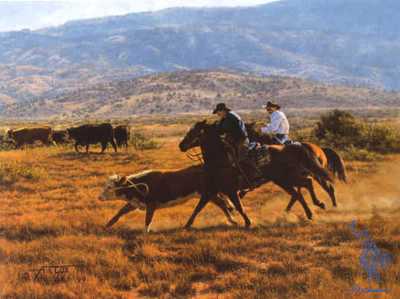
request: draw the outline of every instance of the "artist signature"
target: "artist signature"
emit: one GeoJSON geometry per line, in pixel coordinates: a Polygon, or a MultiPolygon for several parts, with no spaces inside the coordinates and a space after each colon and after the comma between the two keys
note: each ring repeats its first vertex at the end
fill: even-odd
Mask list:
{"type": "Polygon", "coordinates": [[[86,267],[83,265],[78,265],[66,264],[64,265],[50,265],[42,266],[36,269],[32,269],[25,271],[19,273],[19,279],[26,281],[30,281],[46,283],[53,283],[64,282],[75,276],[76,280],[81,282],[86,280],[86,278],[82,271],[86,267]]]}
{"type": "Polygon", "coordinates": [[[360,231],[356,229],[356,222],[355,220],[350,224],[350,228],[354,236],[362,242],[362,251],[359,260],[361,266],[367,274],[369,287],[367,288],[362,288],[358,286],[353,287],[352,291],[356,293],[381,293],[389,291],[383,288],[372,288],[372,283],[375,282],[379,285],[381,284],[381,275],[379,271],[388,267],[393,261],[393,257],[389,253],[385,252],[378,248],[376,244],[372,239],[369,234],[368,230],[360,230],[360,231]]]}

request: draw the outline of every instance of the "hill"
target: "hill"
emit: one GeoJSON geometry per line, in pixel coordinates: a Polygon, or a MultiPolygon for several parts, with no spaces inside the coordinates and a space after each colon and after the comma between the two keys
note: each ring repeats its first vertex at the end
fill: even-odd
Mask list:
{"type": "Polygon", "coordinates": [[[82,82],[97,83],[113,80],[124,80],[152,73],[187,70],[225,68],[267,75],[293,76],[330,83],[360,85],[384,88],[389,90],[400,89],[400,35],[399,2],[394,0],[330,0],[286,0],[253,7],[223,8],[178,8],[149,13],[137,13],[121,16],[69,22],[62,26],[33,31],[28,30],[0,33],[0,102],[19,102],[40,97],[53,97],[80,87],[82,82]]]}
{"type": "Polygon", "coordinates": [[[12,116],[23,118],[35,118],[54,117],[75,118],[96,117],[100,118],[121,117],[149,114],[165,114],[209,112],[216,103],[222,101],[238,110],[252,110],[259,109],[269,99],[273,98],[280,102],[286,108],[347,108],[400,107],[400,93],[360,88],[322,84],[295,78],[274,76],[264,77],[219,70],[212,71],[184,71],[151,75],[129,80],[97,84],[66,93],[55,98],[43,99],[23,103],[7,105],[3,110],[2,117],[12,116]]]}

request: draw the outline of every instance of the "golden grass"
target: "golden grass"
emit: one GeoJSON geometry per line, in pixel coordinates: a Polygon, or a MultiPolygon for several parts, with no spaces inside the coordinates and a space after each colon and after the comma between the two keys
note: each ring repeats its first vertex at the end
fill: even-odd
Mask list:
{"type": "Polygon", "coordinates": [[[327,196],[318,189],[318,193],[328,208],[324,212],[311,206],[311,200],[306,196],[315,216],[312,222],[307,221],[298,203],[289,215],[283,213],[289,198],[273,185],[267,185],[249,194],[243,202],[245,209],[253,221],[253,227],[248,230],[228,226],[222,213],[210,204],[201,214],[190,232],[181,229],[196,204],[196,199],[182,206],[157,211],[152,226],[154,233],[143,234],[144,214],[140,212],[129,214],[108,230],[103,227],[124,202],[101,202],[96,199],[107,176],[114,173],[129,174],[150,168],[179,168],[189,165],[190,161],[177,149],[179,126],[170,126],[164,135],[158,132],[163,148],[145,151],[124,150],[116,154],[109,151],[105,154],[76,154],[71,147],[36,148],[27,150],[0,152],[0,169],[9,169],[13,175],[0,182],[0,298],[132,298],[143,297],[168,298],[371,298],[370,294],[353,294],[350,289],[356,284],[367,288],[367,279],[358,262],[362,244],[350,233],[348,223],[355,218],[362,227],[368,229],[379,247],[390,252],[395,258],[394,264],[383,274],[383,286],[391,290],[379,298],[400,298],[400,242],[399,201],[400,189],[397,180],[400,170],[398,156],[389,157],[382,164],[357,162],[349,163],[351,181],[349,185],[338,185],[338,208],[334,210],[327,196]],[[71,270],[65,281],[35,281],[21,278],[21,273],[44,265],[77,264],[84,266],[79,272],[71,270]],[[27,175],[20,169],[34,169],[35,176],[27,175]]]}

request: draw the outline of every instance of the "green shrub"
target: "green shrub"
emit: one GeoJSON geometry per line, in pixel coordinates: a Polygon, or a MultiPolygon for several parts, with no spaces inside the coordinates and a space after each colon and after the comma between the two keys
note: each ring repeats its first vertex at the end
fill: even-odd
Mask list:
{"type": "Polygon", "coordinates": [[[320,120],[317,124],[314,134],[317,139],[321,140],[325,143],[337,148],[343,148],[351,144],[355,144],[359,142],[362,138],[363,125],[350,113],[345,111],[337,110],[333,110],[333,111],[321,116],[320,120]]]}
{"type": "Polygon", "coordinates": [[[134,148],[138,150],[142,150],[157,149],[161,147],[161,144],[154,139],[137,132],[134,132],[131,136],[130,142],[134,147],[134,148]]]}
{"type": "Polygon", "coordinates": [[[383,153],[381,154],[389,153],[400,152],[400,135],[396,129],[378,124],[365,123],[348,112],[339,110],[338,109],[321,116],[320,120],[314,130],[313,134],[320,144],[336,148],[347,152],[347,156],[358,157],[357,159],[368,160],[373,157],[366,152],[383,153]]]}

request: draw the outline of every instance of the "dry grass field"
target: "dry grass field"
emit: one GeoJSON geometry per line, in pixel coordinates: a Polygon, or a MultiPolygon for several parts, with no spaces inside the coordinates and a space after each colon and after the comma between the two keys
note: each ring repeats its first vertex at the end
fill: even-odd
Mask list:
{"type": "MultiPolygon", "coordinates": [[[[248,230],[227,225],[224,215],[212,205],[208,205],[198,218],[192,230],[186,231],[181,229],[196,204],[197,197],[183,206],[156,211],[151,233],[143,234],[144,213],[136,211],[124,217],[110,229],[106,230],[103,225],[124,205],[123,201],[101,202],[97,198],[108,175],[115,173],[130,174],[151,168],[171,169],[184,167],[193,163],[178,150],[179,136],[188,126],[172,124],[156,127],[161,148],[142,151],[131,149],[114,153],[110,151],[102,155],[93,152],[89,155],[74,153],[72,146],[64,147],[37,148],[0,152],[0,298],[9,298],[223,298],[400,298],[400,187],[398,180],[400,173],[400,156],[387,156],[384,161],[367,163],[347,161],[350,181],[347,185],[337,183],[338,207],[334,208],[325,193],[318,189],[318,196],[328,205],[325,211],[313,207],[307,194],[307,201],[314,213],[314,221],[307,221],[299,204],[288,214],[283,212],[290,198],[275,186],[267,185],[247,195],[242,202],[253,223],[248,230]],[[382,273],[382,288],[388,289],[387,293],[375,294],[367,293],[359,294],[352,291],[354,285],[369,287],[367,277],[359,262],[362,245],[351,232],[348,224],[355,219],[360,227],[368,230],[379,248],[394,255],[393,264],[382,273]],[[47,275],[44,280],[22,274],[46,265],[80,265],[80,268],[70,268],[64,279],[54,280],[47,275]]],[[[153,132],[155,127],[147,126],[147,132],[153,132]]]]}

